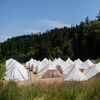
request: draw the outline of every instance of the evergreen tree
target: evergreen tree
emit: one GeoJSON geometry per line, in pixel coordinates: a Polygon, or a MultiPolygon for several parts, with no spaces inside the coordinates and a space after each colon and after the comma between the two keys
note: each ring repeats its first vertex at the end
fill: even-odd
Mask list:
{"type": "Polygon", "coordinates": [[[99,12],[96,17],[99,22],[100,20],[100,9],[99,12]]]}

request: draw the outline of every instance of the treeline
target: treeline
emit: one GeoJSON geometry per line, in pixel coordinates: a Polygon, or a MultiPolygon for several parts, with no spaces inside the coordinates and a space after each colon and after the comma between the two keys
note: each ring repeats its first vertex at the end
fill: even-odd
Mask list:
{"type": "Polygon", "coordinates": [[[49,59],[53,59],[59,57],[60,57],[64,60],[65,60],[69,57],[73,59],[75,59],[79,58],[84,60],[89,58],[90,59],[95,59],[100,58],[100,12],[97,17],[97,19],[90,21],[88,17],[86,17],[85,21],[80,23],[80,25],[73,26],[69,28],[67,27],[62,28],[58,29],[56,28],[49,31],[43,32],[45,33],[40,33],[28,35],[13,37],[10,39],[9,39],[2,43],[0,43],[0,60],[2,61],[11,57],[16,59],[21,62],[24,62],[30,59],[31,57],[37,59],[37,60],[41,60],[45,57],[47,57],[49,59]]]}

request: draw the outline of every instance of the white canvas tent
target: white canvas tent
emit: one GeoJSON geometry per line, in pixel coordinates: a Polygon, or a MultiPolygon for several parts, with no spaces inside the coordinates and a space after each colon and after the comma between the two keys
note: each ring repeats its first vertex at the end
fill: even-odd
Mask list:
{"type": "Polygon", "coordinates": [[[38,74],[37,72],[39,78],[43,78],[42,77],[44,74],[45,73],[47,72],[48,68],[47,66],[45,67],[39,71],[38,70],[38,74]]]}
{"type": "Polygon", "coordinates": [[[74,66],[75,64],[77,68],[80,69],[84,69],[84,67],[82,65],[83,63],[79,58],[73,62],[74,66]]]}
{"type": "Polygon", "coordinates": [[[67,63],[71,65],[72,63],[73,65],[73,62],[69,57],[65,63],[67,63]]]}
{"type": "Polygon", "coordinates": [[[32,58],[27,62],[26,61],[25,67],[30,69],[34,66],[36,65],[37,61],[32,58]]]}
{"type": "Polygon", "coordinates": [[[10,68],[12,63],[16,61],[12,58],[11,58],[7,60],[6,61],[6,69],[10,68]]]}
{"type": "MultiPolygon", "coordinates": [[[[46,68],[48,64],[43,62],[38,62],[37,71],[38,75],[41,71],[45,70],[45,68],[46,68]]],[[[42,73],[43,73],[43,72],[42,71],[42,73]]]]}
{"type": "Polygon", "coordinates": [[[33,71],[33,73],[36,73],[36,69],[38,65],[39,61],[36,60],[32,58],[27,62],[26,61],[25,67],[29,69],[31,71],[33,71]]]}
{"type": "Polygon", "coordinates": [[[60,78],[62,76],[61,73],[56,69],[58,68],[56,68],[51,64],[50,64],[46,67],[48,67],[47,71],[43,74],[42,78],[60,78]]]}
{"type": "Polygon", "coordinates": [[[69,67],[69,70],[64,77],[64,80],[67,81],[83,81],[88,80],[87,76],[86,76],[80,71],[76,65],[73,65],[69,67]]]}
{"type": "Polygon", "coordinates": [[[88,78],[91,78],[97,74],[100,73],[100,63],[99,63],[97,64],[96,64],[92,67],[89,69],[87,69],[89,70],[84,73],[88,78]]]}
{"type": "Polygon", "coordinates": [[[64,76],[66,72],[70,65],[69,63],[61,63],[60,65],[63,71],[64,76]]]}
{"type": "Polygon", "coordinates": [[[48,63],[48,59],[46,58],[45,58],[40,62],[44,63],[48,63]]]}
{"type": "Polygon", "coordinates": [[[89,59],[85,61],[82,65],[83,67],[88,69],[89,68],[93,67],[94,65],[89,59]]]}
{"type": "Polygon", "coordinates": [[[44,58],[41,62],[42,66],[44,67],[48,65],[49,61],[47,58],[44,58]]]}
{"type": "Polygon", "coordinates": [[[85,72],[90,68],[94,66],[94,65],[89,59],[87,60],[80,65],[80,69],[81,67],[83,74],[85,72]]]}
{"type": "Polygon", "coordinates": [[[79,66],[83,63],[78,57],[78,59],[74,61],[75,66],[76,65],[80,65],[79,66]]]}
{"type": "Polygon", "coordinates": [[[4,79],[7,80],[12,80],[19,81],[28,80],[28,75],[27,71],[24,67],[23,65],[22,65],[18,62],[14,60],[13,60],[10,65],[8,63],[6,67],[8,68],[5,73],[4,79]]]}
{"type": "Polygon", "coordinates": [[[57,66],[61,67],[61,69],[63,72],[64,75],[67,69],[70,65],[69,63],[65,63],[64,61],[59,59],[60,60],[57,59],[52,62],[52,63],[55,68],[59,67],[57,66]]]}
{"type": "Polygon", "coordinates": [[[57,70],[58,69],[54,67],[53,64],[49,64],[49,65],[45,67],[39,72],[38,71],[38,76],[41,78],[48,78],[61,77],[61,73],[57,70]]]}
{"type": "Polygon", "coordinates": [[[42,75],[48,71],[46,70],[55,70],[56,68],[51,64],[46,65],[48,66],[44,66],[40,64],[40,66],[38,66],[38,74],[40,77],[44,76],[42,75]]]}
{"type": "Polygon", "coordinates": [[[56,59],[59,61],[57,62],[63,63],[64,61],[60,58],[56,59]]]}

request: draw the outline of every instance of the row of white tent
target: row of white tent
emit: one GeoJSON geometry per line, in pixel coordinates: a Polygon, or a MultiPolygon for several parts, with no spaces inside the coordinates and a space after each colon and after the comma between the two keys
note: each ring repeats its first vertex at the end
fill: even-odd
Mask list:
{"type": "Polygon", "coordinates": [[[27,71],[26,69],[27,69],[31,70],[33,73],[37,74],[39,78],[47,78],[60,77],[64,79],[66,81],[73,81],[71,80],[78,81],[84,81],[89,79],[99,73],[100,73],[100,63],[96,64],[93,64],[89,59],[84,62],[83,63],[80,59],[76,59],[78,60],[73,61],[69,58],[65,61],[60,58],[57,58],[52,61],[49,58],[49,60],[46,58],[45,57],[42,61],[38,61],[32,58],[27,62],[25,64],[25,67],[22,65],[18,62],[13,59],[10,59],[6,61],[6,70],[4,78],[6,80],[26,80],[28,79],[28,75],[27,71]],[[25,70],[25,68],[26,66],[26,68],[25,70]]]}

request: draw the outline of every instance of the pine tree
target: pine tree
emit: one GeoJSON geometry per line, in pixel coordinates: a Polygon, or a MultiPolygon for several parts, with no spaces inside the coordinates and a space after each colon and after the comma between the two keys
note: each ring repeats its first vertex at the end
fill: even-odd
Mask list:
{"type": "Polygon", "coordinates": [[[96,17],[99,22],[100,20],[100,9],[99,12],[96,17]]]}
{"type": "Polygon", "coordinates": [[[90,21],[89,20],[88,15],[85,19],[85,23],[88,24],[89,24],[90,21]]]}

